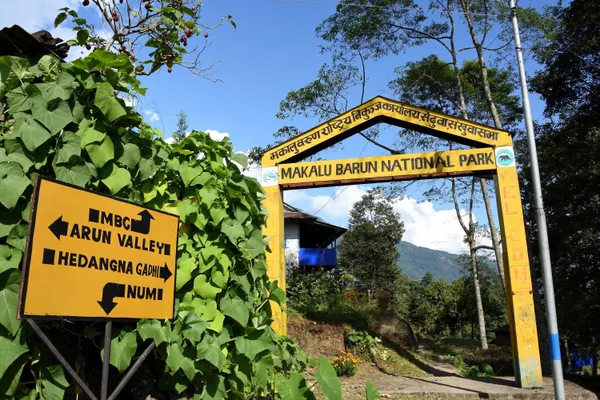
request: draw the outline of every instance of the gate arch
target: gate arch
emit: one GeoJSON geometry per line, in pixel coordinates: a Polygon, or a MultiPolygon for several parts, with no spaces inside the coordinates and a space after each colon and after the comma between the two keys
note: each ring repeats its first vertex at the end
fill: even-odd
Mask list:
{"type": "MultiPolygon", "coordinates": [[[[266,254],[269,279],[278,281],[279,286],[285,291],[284,223],[283,212],[283,190],[304,187],[320,187],[366,183],[439,178],[453,176],[494,175],[503,251],[503,263],[506,280],[507,305],[516,382],[522,388],[542,387],[542,377],[527,246],[512,136],[509,132],[474,122],[417,107],[378,96],[289,140],[267,150],[263,155],[261,177],[266,196],[263,203],[269,212],[264,234],[269,237],[271,252],[266,254]],[[300,161],[371,126],[381,122],[391,124],[470,146],[471,149],[311,162],[300,161]]],[[[273,328],[283,334],[287,333],[286,316],[277,305],[273,303],[273,328]]]]}

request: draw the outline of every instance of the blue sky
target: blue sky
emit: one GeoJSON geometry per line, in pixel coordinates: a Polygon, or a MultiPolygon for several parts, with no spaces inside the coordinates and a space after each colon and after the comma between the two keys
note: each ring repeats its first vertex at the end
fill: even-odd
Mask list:
{"type": "MultiPolygon", "coordinates": [[[[164,131],[167,137],[175,129],[176,113],[183,109],[187,113],[190,127],[197,130],[210,129],[228,133],[238,151],[245,151],[256,145],[265,146],[272,142],[272,133],[285,124],[293,124],[304,130],[316,124],[316,120],[299,119],[284,121],[275,117],[280,102],[290,90],[302,87],[314,79],[320,66],[329,61],[329,56],[318,53],[320,41],[315,34],[315,27],[335,11],[335,1],[326,0],[206,0],[203,7],[203,22],[208,25],[219,21],[222,16],[231,14],[237,25],[237,30],[228,24],[210,32],[210,47],[205,53],[204,60],[207,65],[220,61],[211,77],[222,81],[214,83],[196,76],[181,68],[175,68],[171,75],[165,71],[142,80],[144,85],[150,89],[138,105],[156,127],[164,131]]],[[[414,185],[408,192],[410,198],[395,206],[411,227],[407,231],[406,239],[420,245],[458,252],[461,246],[462,234],[450,203],[420,203],[423,185],[414,185]]],[[[57,9],[65,5],[78,6],[81,2],[73,0],[37,0],[38,6],[34,11],[30,6],[33,1],[12,2],[3,6],[4,15],[0,17],[0,27],[17,23],[29,30],[44,28],[49,29],[57,9]]],[[[365,99],[380,95],[393,97],[386,84],[394,77],[394,68],[432,54],[444,55],[438,45],[430,44],[416,48],[411,48],[404,54],[367,63],[368,80],[365,99]]],[[[361,196],[366,186],[347,188],[319,212],[319,216],[330,222],[345,225],[348,208],[361,196]]],[[[309,212],[315,212],[336,193],[334,188],[292,192],[285,199],[309,212]]],[[[344,158],[382,154],[382,150],[372,145],[365,146],[365,140],[356,136],[344,142],[343,149],[323,154],[327,158],[344,158]]],[[[532,94],[533,115],[539,118],[544,105],[532,94]]],[[[391,144],[397,129],[391,128],[383,132],[382,141],[391,144]]],[[[553,1],[520,0],[522,6],[553,4],[553,1]]],[[[476,220],[486,222],[482,208],[475,211],[476,220]]],[[[466,30],[460,28],[459,42],[467,43],[466,30]]],[[[54,32],[64,36],[69,34],[64,27],[54,32]]],[[[536,66],[528,59],[528,71],[533,72],[536,66]]],[[[359,104],[358,95],[354,93],[352,106],[359,104]]],[[[515,60],[514,51],[507,56],[510,62],[515,60]]]]}

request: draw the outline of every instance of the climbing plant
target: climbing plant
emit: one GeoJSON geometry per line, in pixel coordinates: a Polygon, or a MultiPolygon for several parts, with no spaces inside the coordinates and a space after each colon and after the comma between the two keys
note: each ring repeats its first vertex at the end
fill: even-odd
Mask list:
{"type": "MultiPolygon", "coordinates": [[[[234,152],[230,139],[212,140],[206,133],[195,131],[181,141],[171,145],[162,140],[162,134],[147,124],[122,98],[133,93],[144,94],[129,57],[100,49],[67,65],[50,55],[34,60],[9,56],[0,57],[0,398],[30,398],[61,399],[70,387],[62,368],[23,321],[16,319],[18,296],[35,176],[41,175],[178,215],[181,221],[177,253],[176,308],[174,321],[142,320],[135,324],[116,324],[113,330],[110,361],[113,377],[127,369],[151,339],[157,346],[150,360],[160,390],[186,392],[199,398],[308,398],[312,396],[304,378],[307,360],[302,351],[290,339],[276,334],[271,328],[271,303],[285,303],[285,293],[268,279],[264,253],[269,246],[261,231],[266,219],[266,210],[260,205],[265,193],[256,180],[242,175],[248,161],[245,155],[234,152]]],[[[89,383],[93,390],[98,388],[96,376],[102,351],[101,325],[87,322],[55,321],[40,324],[68,360],[89,383]]],[[[340,398],[340,388],[331,365],[321,358],[316,378],[329,398],[340,398]]]]}

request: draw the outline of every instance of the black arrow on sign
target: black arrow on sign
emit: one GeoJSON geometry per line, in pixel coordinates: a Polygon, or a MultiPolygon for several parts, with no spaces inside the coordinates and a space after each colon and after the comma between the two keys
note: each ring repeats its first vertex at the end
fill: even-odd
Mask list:
{"type": "Polygon", "coordinates": [[[165,282],[172,276],[172,274],[168,267],[166,263],[165,263],[164,267],[161,267],[160,270],[159,276],[164,279],[164,283],[165,282]]]}
{"type": "Polygon", "coordinates": [[[117,304],[113,301],[115,297],[125,297],[125,285],[116,283],[109,282],[104,285],[102,296],[102,300],[98,302],[107,315],[112,311],[117,304]]]}
{"type": "Polygon", "coordinates": [[[146,210],[144,210],[137,215],[141,215],[141,220],[131,220],[131,231],[143,234],[148,234],[150,230],[150,223],[151,219],[154,219],[150,213],[146,210]]]}
{"type": "Polygon", "coordinates": [[[61,235],[66,236],[68,232],[68,222],[66,222],[62,220],[62,216],[61,216],[49,226],[50,231],[56,236],[56,238],[60,240],[61,235]]]}

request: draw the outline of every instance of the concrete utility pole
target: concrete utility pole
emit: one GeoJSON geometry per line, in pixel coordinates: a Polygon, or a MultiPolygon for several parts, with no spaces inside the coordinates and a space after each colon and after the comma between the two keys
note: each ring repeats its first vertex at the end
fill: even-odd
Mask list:
{"type": "Polygon", "coordinates": [[[547,313],[547,320],[552,359],[552,365],[555,399],[564,400],[565,396],[563,375],[557,321],[549,245],[540,179],[536,147],[526,78],[523,59],[516,10],[515,0],[509,0],[512,14],[512,22],[514,33],[514,38],[519,71],[523,105],[530,158],[536,217],[540,256],[547,313]]]}

